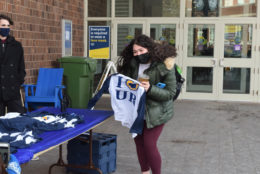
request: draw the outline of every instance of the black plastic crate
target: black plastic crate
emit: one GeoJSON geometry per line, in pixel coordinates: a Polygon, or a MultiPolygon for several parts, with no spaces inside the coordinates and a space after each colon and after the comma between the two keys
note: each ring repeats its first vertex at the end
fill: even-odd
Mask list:
{"type": "MultiPolygon", "coordinates": [[[[93,133],[92,136],[92,157],[94,165],[99,168],[102,172],[104,174],[113,173],[116,169],[116,150],[117,146],[116,135],[100,133],[93,133]]],[[[76,138],[71,140],[70,140],[67,145],[67,156],[68,164],[84,165],[88,164],[89,160],[89,144],[76,138]]],[[[73,168],[67,168],[67,172],[83,173],[94,174],[98,174],[98,172],[94,170],[90,170],[73,168]]],[[[80,136],[80,138],[88,140],[89,138],[89,134],[85,134],[80,136]]]]}

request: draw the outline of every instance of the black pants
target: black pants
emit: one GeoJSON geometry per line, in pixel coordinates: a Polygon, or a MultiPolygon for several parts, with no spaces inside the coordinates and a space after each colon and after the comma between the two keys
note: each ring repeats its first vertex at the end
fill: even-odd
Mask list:
{"type": "Polygon", "coordinates": [[[7,112],[12,112],[25,113],[25,109],[22,105],[21,99],[17,99],[17,100],[4,101],[0,101],[0,116],[4,116],[6,113],[6,106],[7,108],[7,112]]]}

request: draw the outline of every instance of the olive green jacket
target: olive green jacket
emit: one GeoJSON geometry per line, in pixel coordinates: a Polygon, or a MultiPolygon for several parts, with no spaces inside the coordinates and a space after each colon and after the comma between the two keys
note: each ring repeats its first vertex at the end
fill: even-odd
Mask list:
{"type": "MultiPolygon", "coordinates": [[[[147,128],[152,128],[158,125],[165,123],[172,118],[174,113],[173,106],[173,101],[172,99],[175,94],[176,90],[176,80],[174,66],[174,58],[168,58],[163,62],[155,62],[151,63],[150,67],[144,72],[150,77],[149,81],[151,86],[146,95],[146,111],[145,115],[147,126],[147,128]],[[163,89],[156,86],[158,82],[164,83],[167,85],[163,89]]],[[[137,80],[139,65],[135,59],[132,59],[130,66],[131,68],[127,70],[125,75],[137,80]]]]}

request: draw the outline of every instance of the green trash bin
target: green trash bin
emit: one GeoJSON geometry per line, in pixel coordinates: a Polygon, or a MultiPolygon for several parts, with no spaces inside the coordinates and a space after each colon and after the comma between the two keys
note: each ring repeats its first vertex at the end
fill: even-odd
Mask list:
{"type": "Polygon", "coordinates": [[[63,57],[57,60],[60,62],[60,66],[65,69],[64,70],[64,83],[66,87],[66,91],[68,95],[70,98],[71,102],[69,107],[74,108],[87,108],[88,101],[91,99],[93,92],[94,72],[95,74],[97,61],[94,59],[83,57],[76,57],[70,56],[72,57],[63,57]]]}

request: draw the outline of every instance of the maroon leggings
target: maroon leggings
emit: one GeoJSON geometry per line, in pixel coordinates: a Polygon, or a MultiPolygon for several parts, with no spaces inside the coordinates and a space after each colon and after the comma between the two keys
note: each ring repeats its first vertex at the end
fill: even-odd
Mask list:
{"type": "Polygon", "coordinates": [[[144,124],[144,128],[143,133],[142,135],[138,135],[134,140],[135,140],[136,148],[139,162],[141,167],[141,171],[143,172],[147,171],[151,169],[152,173],[153,174],[160,174],[161,172],[161,157],[157,147],[157,141],[161,133],[164,126],[164,124],[158,126],[150,129],[149,130],[146,126],[146,121],[144,124]]]}

